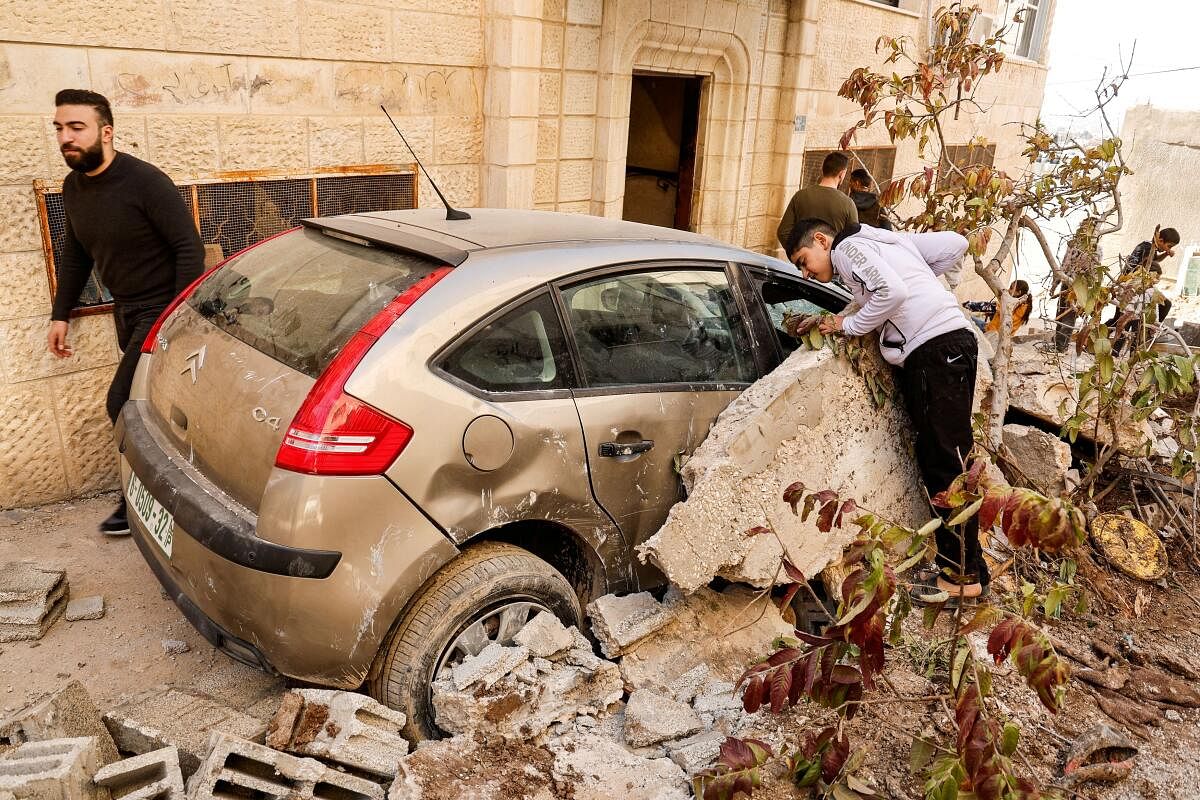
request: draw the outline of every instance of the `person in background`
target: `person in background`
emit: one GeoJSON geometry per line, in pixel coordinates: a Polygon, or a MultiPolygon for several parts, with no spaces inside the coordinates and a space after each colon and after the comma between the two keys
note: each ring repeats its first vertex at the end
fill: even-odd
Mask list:
{"type": "Polygon", "coordinates": [[[792,231],[799,220],[808,219],[820,219],[838,232],[859,222],[857,209],[854,202],[838,188],[844,180],[849,164],[849,157],[839,152],[832,152],[825,157],[822,166],[822,176],[818,183],[801,189],[793,195],[777,228],[777,237],[780,244],[786,249],[790,240],[792,231]]]}
{"type": "Polygon", "coordinates": [[[869,172],[863,168],[857,168],[850,173],[850,197],[856,206],[859,223],[887,230],[892,230],[893,226],[883,213],[879,201],[879,195],[872,190],[873,180],[869,172]]]}
{"type": "MultiPolygon", "coordinates": [[[[1019,279],[1012,282],[1008,290],[1009,295],[1017,301],[1012,305],[1011,324],[1011,329],[1014,334],[1027,323],[1032,310],[1033,300],[1028,283],[1019,279]]],[[[1000,321],[1000,316],[995,313],[996,304],[992,303],[992,315],[984,329],[985,332],[992,332],[999,333],[1000,321]]]]}
{"type": "MultiPolygon", "coordinates": [[[[979,346],[953,295],[937,278],[959,264],[968,247],[966,238],[954,232],[904,233],[854,225],[838,233],[822,219],[807,219],[796,223],[786,252],[806,278],[829,283],[836,273],[852,295],[856,309],[852,314],[819,317],[820,332],[858,336],[877,330],[882,357],[898,369],[897,380],[913,423],[916,459],[926,488],[931,497],[945,490],[962,471],[974,445],[971,420],[979,346]]],[[[936,533],[938,575],[913,588],[913,602],[934,603],[943,591],[955,601],[981,597],[989,582],[987,565],[983,560],[976,517],[972,516],[959,535],[943,524],[936,533]]]]}
{"type": "MultiPolygon", "coordinates": [[[[1062,271],[1069,276],[1074,276],[1094,270],[1099,265],[1100,259],[1096,234],[1097,219],[1090,217],[1080,223],[1068,246],[1062,261],[1062,271]]],[[[1056,307],[1054,341],[1057,353],[1065,353],[1073,333],[1078,314],[1073,289],[1056,278],[1050,289],[1050,295],[1057,298],[1056,307]]]]}
{"type": "MultiPolygon", "coordinates": [[[[117,341],[122,353],[106,398],[106,411],[113,424],[128,398],[141,347],[151,327],[171,301],[202,274],[205,250],[190,213],[172,181],[159,169],[126,153],[115,151],[113,144],[114,123],[110,104],[104,96],[88,90],[68,89],[56,93],[54,123],[58,144],[67,166],[72,170],[63,183],[66,231],[47,341],[49,352],[61,359],[74,355],[68,341],[70,316],[94,268],[100,281],[113,296],[117,341]]],[[[112,535],[129,534],[124,496],[117,507],[100,526],[101,533],[112,535]]]]}

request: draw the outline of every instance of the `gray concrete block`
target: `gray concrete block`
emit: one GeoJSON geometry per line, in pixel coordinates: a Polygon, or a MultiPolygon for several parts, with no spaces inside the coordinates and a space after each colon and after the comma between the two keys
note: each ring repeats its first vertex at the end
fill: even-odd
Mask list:
{"type": "Polygon", "coordinates": [[[371,698],[354,692],[314,689],[297,689],[284,694],[279,711],[268,726],[266,744],[273,748],[323,758],[377,775],[395,777],[399,760],[408,753],[408,742],[400,733],[407,719],[404,714],[384,706],[371,698]]]}
{"type": "Polygon", "coordinates": [[[105,602],[102,596],[97,595],[77,599],[69,601],[65,612],[65,617],[67,621],[93,620],[103,618],[105,611],[105,602]]]}
{"type": "Polygon", "coordinates": [[[704,726],[698,714],[689,706],[648,690],[638,689],[631,694],[626,704],[624,734],[626,742],[635,747],[643,747],[690,736],[702,730],[704,726]]]}
{"type": "Polygon", "coordinates": [[[710,730],[702,732],[688,738],[669,744],[667,748],[671,760],[683,769],[689,777],[707,767],[715,760],[719,753],[719,749],[725,738],[723,732],[710,730]]]}
{"type": "Polygon", "coordinates": [[[587,613],[592,622],[592,630],[599,641],[603,652],[609,658],[614,658],[625,652],[630,646],[667,625],[672,619],[672,610],[661,604],[649,592],[641,592],[620,597],[613,595],[602,596],[588,605],[587,613]]]}
{"type": "Polygon", "coordinates": [[[316,797],[343,800],[384,800],[385,790],[376,783],[335,770],[315,759],[297,757],[220,732],[214,732],[210,737],[207,757],[188,783],[188,797],[192,800],[215,800],[232,796],[246,796],[264,800],[305,800],[316,797]]]}
{"type": "Polygon", "coordinates": [[[114,800],[184,800],[185,794],[177,747],[166,747],[105,766],[96,772],[93,781],[98,786],[107,788],[114,800]]]}
{"type": "Polygon", "coordinates": [[[96,741],[98,764],[103,765],[119,760],[117,748],[88,692],[79,681],[71,681],[59,691],[43,699],[36,701],[0,724],[0,745],[7,744],[18,745],[26,742],[68,738],[93,737],[96,741]]]}
{"type": "Polygon", "coordinates": [[[519,631],[514,638],[515,644],[527,647],[534,656],[548,658],[572,646],[573,638],[570,632],[554,614],[542,611],[538,614],[519,631]]]}
{"type": "Polygon", "coordinates": [[[102,719],[122,752],[141,754],[173,745],[178,747],[181,769],[185,778],[197,769],[204,756],[210,731],[220,731],[252,741],[262,741],[266,728],[265,722],[223,705],[208,697],[168,688],[149,691],[109,711],[102,719]]]}
{"type": "Polygon", "coordinates": [[[67,596],[68,588],[66,581],[61,581],[45,595],[26,601],[14,601],[0,604],[0,624],[15,625],[35,625],[40,623],[54,605],[67,596]]]}
{"type": "Polygon", "coordinates": [[[482,683],[485,688],[489,687],[529,658],[529,650],[522,646],[506,647],[496,643],[490,643],[477,655],[468,657],[453,668],[452,675],[455,686],[461,690],[474,683],[482,683]]]}
{"type": "Polygon", "coordinates": [[[16,800],[97,800],[97,791],[91,779],[99,764],[95,741],[90,736],[25,743],[6,753],[0,761],[0,792],[10,792],[16,800]]]}
{"type": "Polygon", "coordinates": [[[44,601],[48,595],[65,577],[65,572],[61,570],[47,570],[31,564],[20,562],[10,562],[0,566],[0,604],[44,601]]]}

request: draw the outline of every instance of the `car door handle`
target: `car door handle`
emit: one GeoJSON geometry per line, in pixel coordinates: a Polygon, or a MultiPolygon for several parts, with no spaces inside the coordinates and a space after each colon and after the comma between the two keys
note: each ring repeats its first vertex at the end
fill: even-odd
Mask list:
{"type": "Polygon", "coordinates": [[[638,442],[629,443],[607,442],[600,444],[599,449],[599,455],[602,457],[620,457],[636,455],[646,452],[653,448],[654,444],[654,440],[642,440],[638,442]]]}

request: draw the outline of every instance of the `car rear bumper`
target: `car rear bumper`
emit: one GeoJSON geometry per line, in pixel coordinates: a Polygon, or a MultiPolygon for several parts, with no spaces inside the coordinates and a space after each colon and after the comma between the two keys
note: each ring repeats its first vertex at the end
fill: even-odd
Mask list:
{"type": "Polygon", "coordinates": [[[328,478],[274,470],[256,515],[220,491],[160,433],[143,400],[127,402],[117,426],[122,486],[128,491],[130,477],[135,473],[157,502],[174,516],[173,542],[169,556],[130,510],[131,531],[142,555],[182,613],[206,639],[238,661],[305,681],[344,688],[356,688],[365,679],[380,644],[408,599],[434,572],[458,553],[452,543],[385,477],[328,478]]]}

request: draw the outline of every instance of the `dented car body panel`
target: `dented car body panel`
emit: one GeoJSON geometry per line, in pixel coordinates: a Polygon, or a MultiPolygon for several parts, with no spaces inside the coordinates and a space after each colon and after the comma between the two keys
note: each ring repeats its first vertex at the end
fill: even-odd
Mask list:
{"type": "MultiPolygon", "coordinates": [[[[118,431],[122,485],[128,490],[134,475],[174,520],[172,545],[165,549],[136,514],[129,515],[134,536],[149,565],[195,627],[233,657],[304,681],[345,688],[360,686],[394,622],[434,573],[471,542],[515,531],[583,551],[598,593],[633,590],[662,580],[633,556],[634,548],[657,530],[682,492],[677,470],[732,398],[780,359],[767,313],[753,305],[745,266],[800,281],[793,266],[691,234],[610,220],[533,212],[478,210],[469,222],[446,222],[433,210],[349,216],[335,248],[353,255],[354,240],[373,248],[371,269],[386,264],[377,244],[403,232],[405,270],[421,260],[411,252],[425,237],[460,261],[382,330],[344,382],[344,393],[411,429],[411,437],[391,465],[372,475],[307,475],[274,463],[292,421],[321,377],[303,358],[282,355],[220,323],[241,314],[260,326],[283,319],[291,336],[304,309],[274,297],[250,297],[215,320],[210,308],[187,302],[165,320],[153,355],[143,355],[118,431]]],[[[360,302],[318,300],[337,283],[327,276],[292,295],[317,299],[331,330],[362,311],[360,302]]],[[[262,245],[267,256],[321,245],[321,232],[307,229],[262,245]]],[[[377,294],[373,279],[355,291],[377,294]]],[[[835,291],[825,291],[835,307],[844,299],[835,291]]]]}

